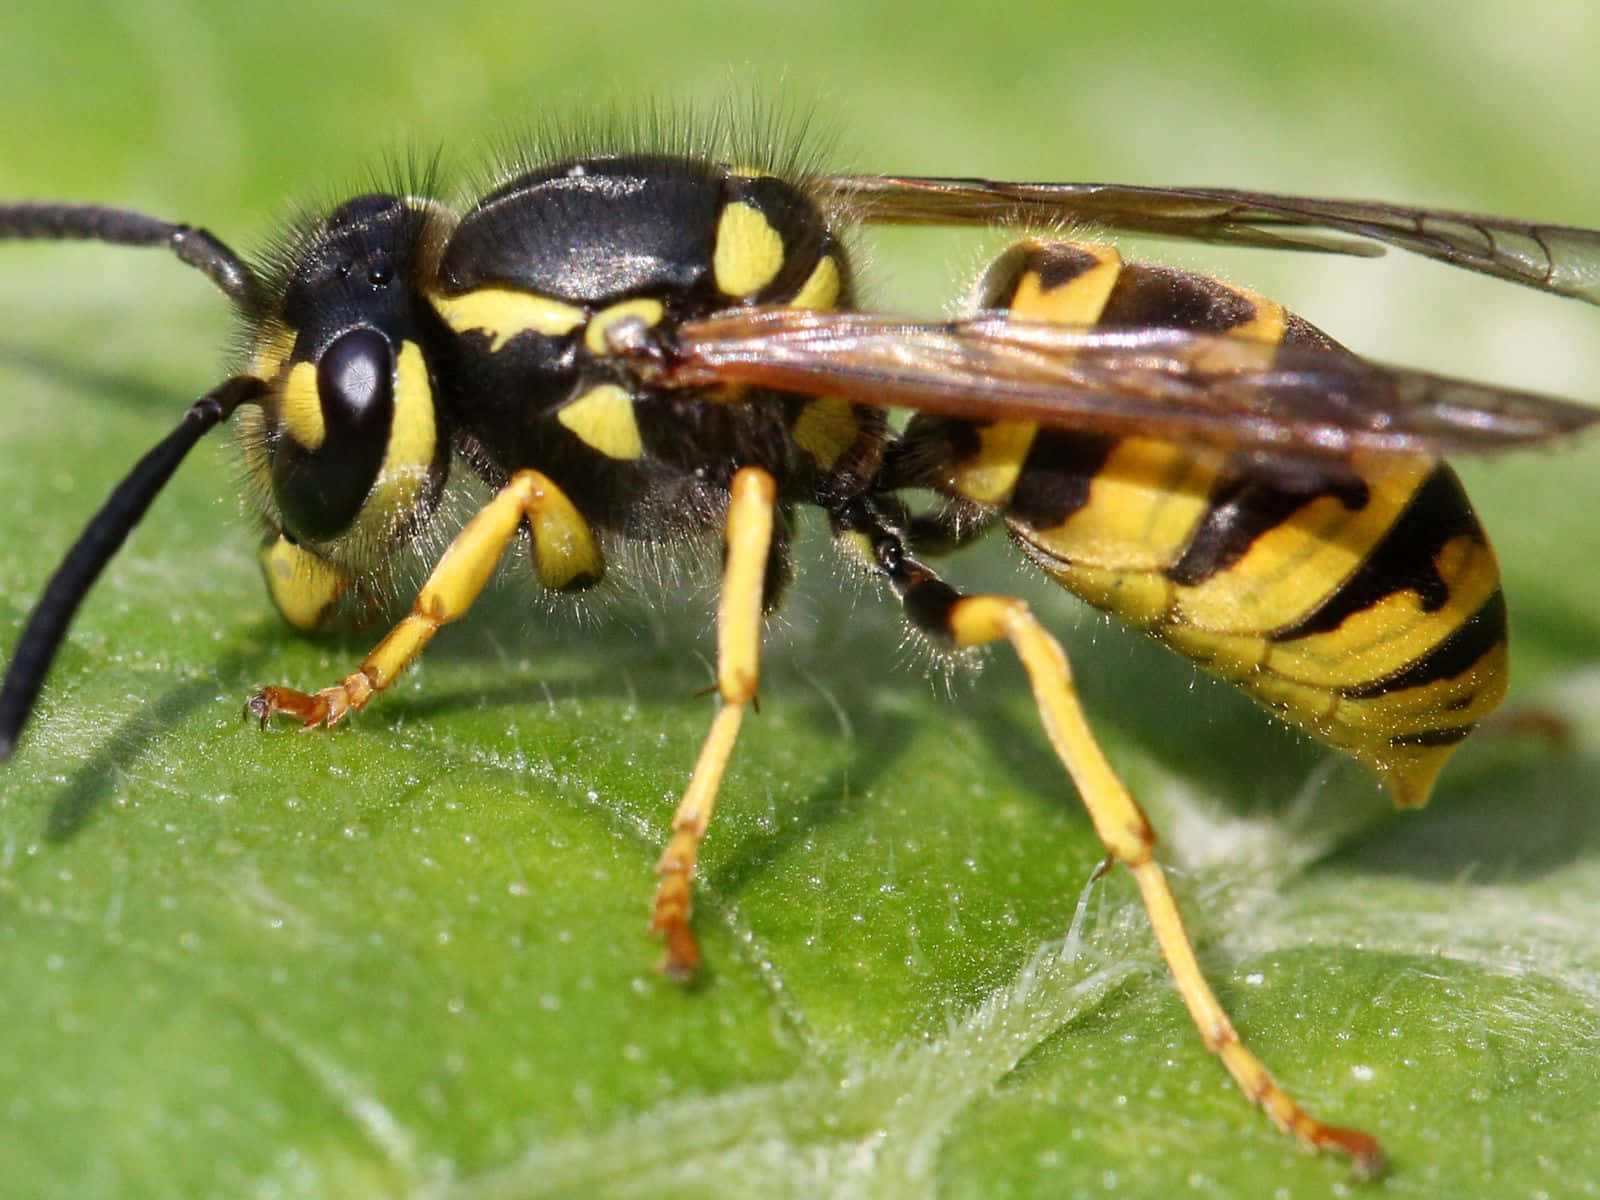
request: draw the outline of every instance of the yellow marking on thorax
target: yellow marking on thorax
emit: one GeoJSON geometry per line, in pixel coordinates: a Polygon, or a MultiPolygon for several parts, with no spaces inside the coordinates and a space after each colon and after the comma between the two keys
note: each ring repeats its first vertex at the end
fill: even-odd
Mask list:
{"type": "Polygon", "coordinates": [[[610,458],[620,460],[633,460],[641,456],[643,448],[630,395],[618,385],[608,383],[596,386],[557,411],[557,420],[589,447],[610,458]]]}
{"type": "Polygon", "coordinates": [[[824,310],[833,308],[837,302],[842,289],[842,280],[837,260],[830,253],[820,259],[807,279],[792,299],[788,301],[788,306],[797,309],[824,310]]]}
{"type": "Polygon", "coordinates": [[[327,435],[318,388],[316,363],[302,361],[292,367],[284,384],[279,409],[285,428],[298,445],[307,451],[315,451],[322,445],[327,435]]]}
{"type": "Polygon", "coordinates": [[[653,326],[660,322],[665,312],[663,304],[657,299],[640,298],[620,302],[601,310],[591,318],[584,334],[585,347],[593,354],[604,355],[610,353],[606,338],[611,327],[623,319],[636,318],[642,320],[646,326],[653,326]]]}
{"type": "Polygon", "coordinates": [[[736,297],[748,296],[761,290],[775,278],[784,263],[784,250],[781,236],[760,210],[745,202],[735,202],[725,205],[719,220],[713,257],[715,283],[723,294],[736,297]]]}
{"type": "Polygon", "coordinates": [[[283,618],[295,628],[305,632],[313,631],[320,626],[339,597],[351,584],[353,576],[281,535],[264,543],[257,556],[271,598],[283,618]]]}
{"type": "Polygon", "coordinates": [[[796,443],[809,454],[823,470],[831,470],[835,463],[855,442],[859,434],[859,427],[848,400],[835,396],[823,396],[806,403],[790,430],[796,443]]]}
{"type": "Polygon", "coordinates": [[[557,300],[525,291],[496,287],[484,287],[455,296],[432,294],[429,298],[435,309],[450,328],[458,333],[477,331],[490,335],[490,352],[497,352],[516,336],[527,331],[551,337],[563,336],[582,324],[586,318],[584,310],[557,300]]]}

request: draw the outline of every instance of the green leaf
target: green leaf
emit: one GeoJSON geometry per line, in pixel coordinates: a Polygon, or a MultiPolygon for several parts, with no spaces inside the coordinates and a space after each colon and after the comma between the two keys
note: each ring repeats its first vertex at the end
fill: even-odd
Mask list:
{"type": "MultiPolygon", "coordinates": [[[[240,707],[259,684],[325,685],[352,668],[378,633],[306,641],[281,626],[260,587],[227,453],[201,446],[84,606],[18,754],[0,774],[0,1170],[7,1195],[247,1195],[264,1197],[1325,1195],[1348,1178],[1345,1164],[1306,1156],[1251,1109],[1200,1042],[1156,955],[1132,883],[1119,871],[1089,886],[1104,853],[1039,731],[1021,672],[1003,651],[949,674],[904,642],[894,604],[836,567],[811,529],[796,598],[767,640],[760,716],[747,721],[703,860],[696,917],[710,969],[689,989],[659,978],[645,930],[656,854],[710,717],[711,587],[703,576],[573,616],[551,610],[518,567],[372,708],[330,735],[256,730],[240,707]]],[[[1600,502],[1600,456],[1594,447],[1467,471],[1504,559],[1520,676],[1504,723],[1463,748],[1425,812],[1393,815],[1370,779],[1268,722],[1249,704],[1020,572],[1003,543],[952,559],[949,575],[968,588],[1020,590],[1066,642],[1099,734],[1152,816],[1206,972],[1252,1048],[1312,1112],[1382,1136],[1395,1168],[1377,1188],[1408,1195],[1584,1194],[1600,1176],[1600,701],[1594,503],[1600,502]]],[[[213,63],[242,111],[189,92],[147,137],[140,103],[37,113],[38,146],[9,168],[8,187],[152,204],[225,233],[260,228],[296,173],[310,194],[411,112],[418,137],[484,135],[518,105],[636,61],[644,83],[704,96],[717,89],[643,53],[672,43],[659,12],[540,30],[538,78],[489,14],[425,8],[318,17],[289,5],[273,27],[166,26],[175,57],[126,85],[140,94],[199,87],[195,63],[213,63]],[[377,44],[295,87],[296,20],[338,45],[377,44]],[[439,51],[437,76],[405,63],[411,40],[439,51]],[[619,27],[639,42],[630,60],[605,35],[619,27]]],[[[225,318],[203,281],[147,252],[0,246],[0,497],[0,619],[7,651],[50,570],[109,487],[217,375],[225,318]]],[[[831,80],[883,168],[1112,176],[1352,191],[1302,172],[1204,180],[1196,163],[1124,157],[1088,116],[1123,33],[1046,5],[1036,43],[1083,56],[1084,81],[1043,82],[1024,128],[1007,85],[1035,78],[1016,38],[842,8],[830,17],[860,35],[811,45],[752,15],[752,29],[831,80]],[[969,111],[927,87],[932,63],[989,101],[969,111]]],[[[1408,327],[1385,356],[1453,360],[1480,346],[1511,375],[1561,360],[1537,331],[1595,317],[1440,273],[1368,291],[1375,265],[1317,264],[1300,297],[1356,282],[1342,337],[1364,318],[1408,327]],[[1411,332],[1437,298],[1442,328],[1411,332]]],[[[1247,10],[1212,33],[1238,81],[1243,136],[1313,158],[1302,132],[1355,46],[1373,63],[1396,51],[1382,28],[1260,54],[1247,10]],[[1277,113],[1283,78],[1308,108],[1277,113]]],[[[1417,79],[1408,56],[1385,75],[1371,151],[1455,181],[1440,139],[1471,127],[1453,67],[1417,79]],[[1410,100],[1438,86],[1441,113],[1410,100]]],[[[65,33],[42,14],[0,54],[21,95],[47,86],[65,33]]],[[[1177,6],[1152,15],[1141,60],[1198,90],[1177,6]]],[[[131,23],[74,24],[86,88],[124,62],[131,23]]],[[[914,302],[927,257],[971,254],[887,237],[881,257],[914,302]]],[[[1512,136],[1485,145],[1485,176],[1514,175],[1534,152],[1512,136]]],[[[1171,103],[1126,122],[1171,156],[1171,103]]],[[[1447,199],[1409,179],[1393,199],[1447,199]]],[[[709,8],[693,36],[724,37],[709,8]]]]}

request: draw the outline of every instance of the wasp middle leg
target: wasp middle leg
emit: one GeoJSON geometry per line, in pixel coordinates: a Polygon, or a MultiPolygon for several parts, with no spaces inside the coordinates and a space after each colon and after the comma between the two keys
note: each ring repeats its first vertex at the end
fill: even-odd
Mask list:
{"type": "Polygon", "coordinates": [[[732,751],[746,706],[755,699],[758,684],[760,636],[769,554],[772,546],[777,490],[775,479],[763,469],[745,468],[734,474],[726,523],[726,552],[717,615],[718,648],[716,689],[721,702],[689,783],[673,817],[670,838],[657,866],[658,879],[650,931],[661,936],[666,947],[662,969],[673,978],[688,978],[702,957],[689,924],[692,908],[691,880],[700,847],[710,822],[722,777],[732,751]]]}

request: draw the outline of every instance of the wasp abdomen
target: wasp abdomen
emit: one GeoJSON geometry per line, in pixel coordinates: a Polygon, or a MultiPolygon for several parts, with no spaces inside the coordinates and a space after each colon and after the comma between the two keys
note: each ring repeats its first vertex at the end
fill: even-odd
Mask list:
{"type": "MultiPolygon", "coordinates": [[[[1013,535],[1054,580],[1245,690],[1264,706],[1377,770],[1401,804],[1421,804],[1447,755],[1499,701],[1506,687],[1506,621],[1495,556],[1451,468],[1427,457],[1359,456],[1324,470],[1298,463],[1279,471],[1256,460],[1155,439],[1077,433],[1020,422],[976,423],[920,419],[912,437],[938,436],[946,449],[945,490],[1001,510],[1013,535]]],[[[1002,258],[988,276],[982,303],[1020,318],[1116,328],[1166,327],[1226,334],[1267,343],[1338,350],[1324,334],[1269,300],[1208,278],[1164,267],[1125,263],[1109,246],[1026,242],[1002,258]]]]}

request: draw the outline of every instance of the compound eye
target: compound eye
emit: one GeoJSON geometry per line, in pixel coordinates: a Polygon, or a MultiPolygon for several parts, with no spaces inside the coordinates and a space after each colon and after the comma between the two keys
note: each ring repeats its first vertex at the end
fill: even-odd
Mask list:
{"type": "Polygon", "coordinates": [[[388,341],[383,335],[372,329],[357,329],[334,339],[317,364],[317,385],[325,422],[340,427],[349,437],[361,437],[380,430],[386,434],[392,411],[393,358],[388,341]]]}
{"type": "Polygon", "coordinates": [[[376,330],[361,328],[340,335],[328,346],[315,365],[303,361],[291,371],[282,397],[281,430],[271,461],[273,490],[286,527],[298,538],[322,543],[342,535],[356,519],[383,466],[394,415],[395,358],[388,339],[376,330]]]}

